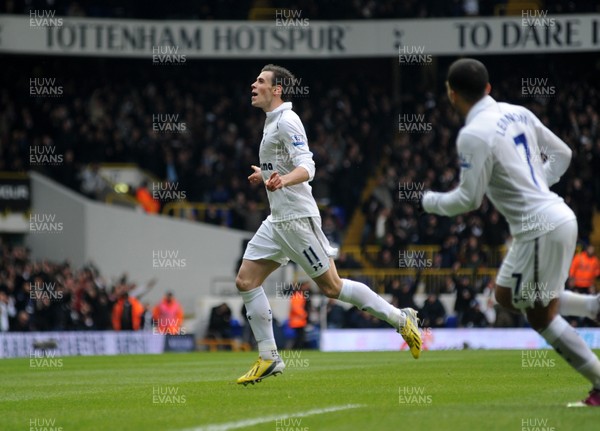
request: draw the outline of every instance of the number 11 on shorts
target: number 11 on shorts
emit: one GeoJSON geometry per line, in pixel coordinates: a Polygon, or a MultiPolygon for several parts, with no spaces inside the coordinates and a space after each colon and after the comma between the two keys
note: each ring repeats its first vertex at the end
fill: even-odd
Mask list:
{"type": "Polygon", "coordinates": [[[309,248],[302,251],[303,254],[307,259],[315,271],[319,269],[319,268],[323,268],[323,265],[313,249],[311,245],[309,248]],[[311,259],[311,254],[314,258],[314,261],[312,257],[311,259]]]}

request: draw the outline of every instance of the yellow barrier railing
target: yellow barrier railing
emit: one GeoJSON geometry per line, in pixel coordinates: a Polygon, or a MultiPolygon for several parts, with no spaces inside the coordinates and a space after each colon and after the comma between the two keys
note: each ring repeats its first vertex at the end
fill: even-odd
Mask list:
{"type": "MultiPolygon", "coordinates": [[[[435,262],[435,257],[441,250],[441,246],[437,245],[411,245],[399,250],[399,255],[394,258],[405,259],[416,258],[435,262]]],[[[363,248],[360,246],[351,245],[344,246],[342,250],[359,262],[361,257],[365,257],[370,263],[377,263],[381,247],[377,245],[369,245],[363,248]]],[[[507,250],[506,246],[492,247],[484,245],[481,248],[487,257],[486,267],[499,267],[502,260],[506,254],[507,250]]]]}
{"type": "MultiPolygon", "coordinates": [[[[198,221],[205,221],[206,215],[206,210],[209,208],[213,208],[227,217],[234,206],[230,204],[216,204],[199,202],[176,201],[165,204],[162,210],[162,214],[180,218],[193,218],[198,221]],[[191,217],[192,214],[195,217],[191,217]]],[[[259,210],[263,211],[265,207],[262,203],[256,206],[259,210]]]]}
{"type": "MultiPolygon", "coordinates": [[[[430,268],[421,270],[420,282],[425,286],[424,290],[427,294],[428,292],[443,293],[450,292],[454,277],[458,278],[467,277],[470,283],[473,287],[479,288],[490,279],[495,279],[498,270],[496,268],[460,269],[456,271],[444,268],[442,269],[430,268]]],[[[386,293],[386,287],[395,279],[400,279],[401,283],[413,283],[417,275],[417,269],[356,269],[348,270],[339,268],[338,272],[341,277],[348,278],[363,282],[379,293],[386,293]]]]}

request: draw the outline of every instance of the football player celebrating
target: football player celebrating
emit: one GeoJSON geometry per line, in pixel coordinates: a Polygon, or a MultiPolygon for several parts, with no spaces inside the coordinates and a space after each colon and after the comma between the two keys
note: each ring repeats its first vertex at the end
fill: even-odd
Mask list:
{"type": "Polygon", "coordinates": [[[399,332],[407,343],[414,358],[418,358],[422,349],[416,309],[397,309],[364,284],[339,277],[333,259],[337,252],[329,243],[321,228],[320,214],[309,185],[315,174],[315,165],[308,144],[304,127],[299,117],[292,109],[292,103],[285,101],[296,80],[291,72],[282,67],[270,64],[265,66],[251,86],[251,105],[266,112],[266,117],[259,153],[260,166],[252,166],[253,172],[248,178],[252,184],[265,184],[271,212],[247,245],[236,279],[236,284],[247,310],[247,318],[258,344],[259,358],[247,373],[236,381],[240,384],[256,383],[269,376],[281,373],[286,366],[279,356],[273,333],[271,308],[262,286],[267,276],[290,260],[296,262],[316,283],[324,295],[350,303],[387,322],[399,332]]]}
{"type": "Polygon", "coordinates": [[[544,125],[532,112],[521,106],[498,102],[489,96],[488,71],[482,63],[473,59],[459,59],[450,66],[446,84],[448,97],[452,105],[466,120],[457,138],[457,149],[461,164],[460,182],[456,189],[446,193],[428,191],[423,194],[421,205],[425,212],[441,215],[452,216],[479,208],[484,193],[508,221],[513,242],[501,266],[496,281],[495,296],[500,305],[512,310],[525,313],[530,324],[572,367],[593,384],[589,395],[580,405],[600,406],[600,362],[598,358],[560,314],[595,317],[598,312],[598,297],[563,291],[577,241],[577,223],[575,215],[559,196],[548,189],[556,183],[568,168],[572,153],[567,145],[544,125]]]}

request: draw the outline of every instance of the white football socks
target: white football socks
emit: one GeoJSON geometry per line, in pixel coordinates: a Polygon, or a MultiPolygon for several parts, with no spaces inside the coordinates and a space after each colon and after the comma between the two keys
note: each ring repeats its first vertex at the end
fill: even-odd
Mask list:
{"type": "Polygon", "coordinates": [[[397,328],[404,326],[406,319],[406,314],[386,301],[372,290],[365,284],[355,281],[347,279],[342,279],[342,288],[338,298],[340,300],[354,305],[358,308],[365,311],[397,328]]]}
{"type": "Polygon", "coordinates": [[[577,371],[588,380],[591,382],[594,388],[600,389],[600,360],[596,356],[564,318],[559,315],[557,315],[548,326],[548,327],[539,333],[555,350],[564,359],[577,371]]]}
{"type": "Polygon", "coordinates": [[[239,291],[240,294],[246,307],[246,315],[258,345],[259,354],[262,359],[267,360],[279,359],[279,357],[273,331],[272,314],[269,303],[262,286],[260,286],[249,291],[239,291]]]}
{"type": "Polygon", "coordinates": [[[560,294],[559,303],[559,313],[564,316],[570,316],[587,317],[591,319],[595,319],[597,318],[600,306],[597,295],[592,295],[576,293],[574,292],[565,290],[560,294]]]}

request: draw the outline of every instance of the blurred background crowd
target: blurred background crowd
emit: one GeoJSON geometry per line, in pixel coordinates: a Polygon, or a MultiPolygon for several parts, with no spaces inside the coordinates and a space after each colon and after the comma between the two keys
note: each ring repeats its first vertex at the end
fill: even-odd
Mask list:
{"type": "MultiPolygon", "coordinates": [[[[269,211],[264,191],[246,180],[256,162],[265,113],[250,106],[250,86],[265,62],[191,61],[176,67],[152,66],[150,60],[35,58],[20,56],[3,63],[0,79],[7,84],[0,88],[0,171],[38,170],[90,198],[96,198],[100,163],[135,163],[161,181],[177,183],[188,201],[206,203],[206,210],[191,217],[223,227],[255,231],[269,211]],[[61,97],[32,97],[29,92],[30,78],[54,78],[63,89],[61,97]],[[59,165],[29,166],[29,155],[32,148],[51,147],[65,158],[59,165]],[[155,130],[153,117],[176,114],[186,130],[174,134],[155,130]]],[[[364,61],[352,60],[320,60],[319,67],[299,61],[283,61],[309,91],[291,100],[305,127],[318,172],[311,186],[322,211],[324,232],[334,244],[341,244],[353,213],[360,210],[366,217],[360,241],[361,248],[377,245],[380,251],[369,263],[377,268],[398,268],[397,251],[411,244],[440,246],[433,267],[455,269],[498,265],[488,252],[510,241],[506,222],[486,199],[479,210],[458,217],[416,216],[413,205],[397,197],[403,186],[417,184],[426,189],[446,191],[456,187],[460,175],[454,141],[463,121],[450,107],[444,91],[444,74],[451,59],[442,58],[419,66],[398,66],[398,59],[364,61]],[[429,132],[400,132],[401,115],[419,116],[429,132]],[[362,193],[370,179],[375,185],[365,200],[362,193]]],[[[594,209],[600,210],[599,68],[598,57],[555,54],[485,58],[491,77],[493,98],[527,106],[573,149],[573,160],[564,178],[553,188],[577,214],[580,244],[588,245],[594,209]],[[553,94],[533,98],[524,94],[522,79],[543,77],[553,94]]],[[[0,305],[2,330],[105,329],[133,323],[113,318],[113,310],[125,296],[140,299],[146,286],[138,287],[125,278],[108,282],[92,267],[74,269],[68,263],[32,262],[23,248],[3,245],[0,279],[0,305]],[[52,287],[53,296],[31,294],[31,285],[52,287]]],[[[491,15],[499,2],[460,1],[436,2],[314,1],[271,1],[271,7],[300,9],[308,19],[349,19],[491,15]]],[[[247,19],[251,1],[176,2],[166,16],[160,2],[56,1],[50,6],[60,15],[136,18],[247,19]]],[[[456,294],[455,310],[445,310],[436,292],[430,292],[423,307],[431,325],[446,325],[449,314],[455,326],[487,326],[499,319],[506,326],[524,324],[517,319],[484,312],[495,307],[472,300],[477,294],[491,296],[490,282],[473,286],[465,279],[449,277],[447,288],[441,292],[456,294]]],[[[344,327],[380,325],[358,311],[339,311],[334,303],[329,305],[332,324],[344,327]]],[[[408,283],[392,280],[385,290],[399,306],[409,306],[419,279],[408,283]]],[[[599,10],[595,2],[557,1],[547,5],[550,13],[590,12],[599,10]]],[[[46,1],[9,0],[0,5],[0,13],[20,13],[49,7],[46,1]]],[[[142,316],[137,330],[153,316],[152,305],[124,300],[142,316]]],[[[361,265],[343,253],[338,266],[357,269],[361,265]]]]}

